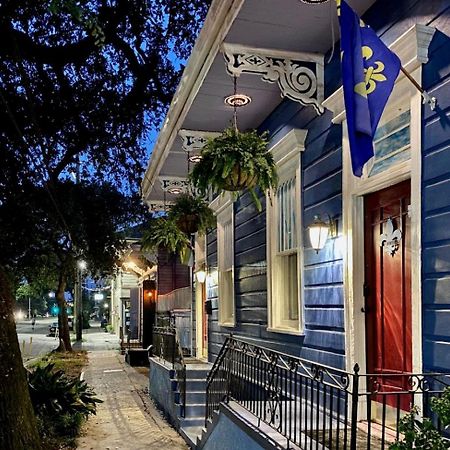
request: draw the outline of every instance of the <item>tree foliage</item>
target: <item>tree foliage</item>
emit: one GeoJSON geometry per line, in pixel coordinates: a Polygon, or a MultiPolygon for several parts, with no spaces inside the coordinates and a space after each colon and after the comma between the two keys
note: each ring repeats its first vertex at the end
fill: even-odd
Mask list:
{"type": "Polygon", "coordinates": [[[141,180],[147,132],[159,125],[179,81],[181,67],[174,61],[188,57],[208,6],[209,1],[139,0],[56,0],[46,1],[6,0],[0,4],[0,124],[0,149],[1,153],[3,186],[15,181],[15,175],[30,167],[26,174],[39,181],[47,174],[53,180],[75,168],[80,153],[85,177],[103,179],[107,177],[121,183],[141,180]]]}

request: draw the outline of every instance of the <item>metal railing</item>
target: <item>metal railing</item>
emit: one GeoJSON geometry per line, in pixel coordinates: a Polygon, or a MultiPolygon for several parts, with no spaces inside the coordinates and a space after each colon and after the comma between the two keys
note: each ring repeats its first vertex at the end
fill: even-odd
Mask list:
{"type": "Polygon", "coordinates": [[[152,351],[154,355],[170,363],[175,373],[178,385],[178,389],[180,397],[181,413],[181,417],[185,417],[186,401],[186,365],[184,360],[183,353],[177,334],[176,328],[172,327],[153,327],[153,338],[152,351]]]}
{"type": "Polygon", "coordinates": [[[126,350],[128,350],[132,348],[142,348],[142,343],[140,340],[136,339],[131,339],[131,335],[128,333],[124,336],[123,327],[119,327],[119,335],[121,354],[125,354],[126,350]]]}
{"type": "MultiPolygon", "coordinates": [[[[387,450],[390,444],[400,437],[398,429],[399,422],[414,405],[419,406],[423,416],[431,416],[429,406],[431,397],[440,397],[444,389],[450,385],[450,374],[360,374],[357,364],[351,373],[264,348],[230,337],[225,342],[207,379],[205,426],[221,403],[236,402],[254,415],[258,426],[264,422],[286,438],[288,446],[293,443],[304,449],[387,450]]],[[[431,417],[439,430],[441,425],[435,417],[431,417]]]]}

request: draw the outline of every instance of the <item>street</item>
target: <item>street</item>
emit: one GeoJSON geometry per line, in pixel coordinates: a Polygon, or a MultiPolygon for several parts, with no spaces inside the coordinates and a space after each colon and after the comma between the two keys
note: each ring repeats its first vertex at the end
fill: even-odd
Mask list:
{"type": "Polygon", "coordinates": [[[23,320],[16,322],[16,326],[19,343],[21,349],[23,361],[29,361],[29,360],[45,354],[56,348],[58,344],[58,339],[54,337],[48,337],[48,326],[53,322],[57,321],[57,318],[53,317],[47,318],[37,318],[35,323],[34,332],[32,329],[31,320],[23,320]]]}

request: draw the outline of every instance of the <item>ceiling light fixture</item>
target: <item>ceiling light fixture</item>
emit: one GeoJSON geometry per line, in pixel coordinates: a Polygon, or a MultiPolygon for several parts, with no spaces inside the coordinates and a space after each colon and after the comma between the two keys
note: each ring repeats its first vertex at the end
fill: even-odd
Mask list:
{"type": "Polygon", "coordinates": [[[169,189],[168,188],[168,192],[172,194],[178,195],[182,193],[183,191],[184,190],[180,187],[174,187],[169,189]]]}
{"type": "Polygon", "coordinates": [[[202,158],[203,157],[199,154],[195,154],[197,155],[193,155],[189,156],[189,161],[193,163],[199,163],[202,158]]]}
{"type": "Polygon", "coordinates": [[[303,3],[310,4],[319,4],[327,2],[329,0],[299,0],[303,3]]]}
{"type": "Polygon", "coordinates": [[[227,96],[224,100],[225,104],[231,107],[240,107],[248,105],[252,101],[251,97],[248,96],[244,94],[232,94],[234,95],[227,96]]]}

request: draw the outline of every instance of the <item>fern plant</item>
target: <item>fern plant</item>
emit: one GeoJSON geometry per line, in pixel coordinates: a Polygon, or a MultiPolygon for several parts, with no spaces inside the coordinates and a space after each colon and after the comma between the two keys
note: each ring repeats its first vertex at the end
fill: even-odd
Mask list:
{"type": "Polygon", "coordinates": [[[203,196],[210,187],[214,193],[219,193],[226,191],[241,191],[248,188],[259,212],[262,208],[261,203],[255,191],[256,186],[260,188],[263,192],[270,191],[276,188],[278,179],[275,165],[272,155],[267,149],[268,142],[267,133],[259,134],[255,131],[241,132],[234,127],[229,127],[221,135],[208,141],[201,151],[202,158],[194,167],[190,175],[191,180],[194,186],[199,189],[203,196]]]}
{"type": "Polygon", "coordinates": [[[199,232],[199,234],[205,234],[210,229],[215,227],[216,220],[213,212],[202,198],[188,194],[181,194],[176,200],[169,213],[169,218],[174,220],[180,230],[189,234],[199,232]]]}
{"type": "Polygon", "coordinates": [[[172,218],[160,217],[150,221],[148,228],[144,232],[141,241],[143,251],[149,251],[156,250],[161,247],[166,249],[170,252],[179,255],[182,263],[187,265],[190,255],[190,251],[191,245],[188,236],[180,230],[175,222],[172,218]]]}

